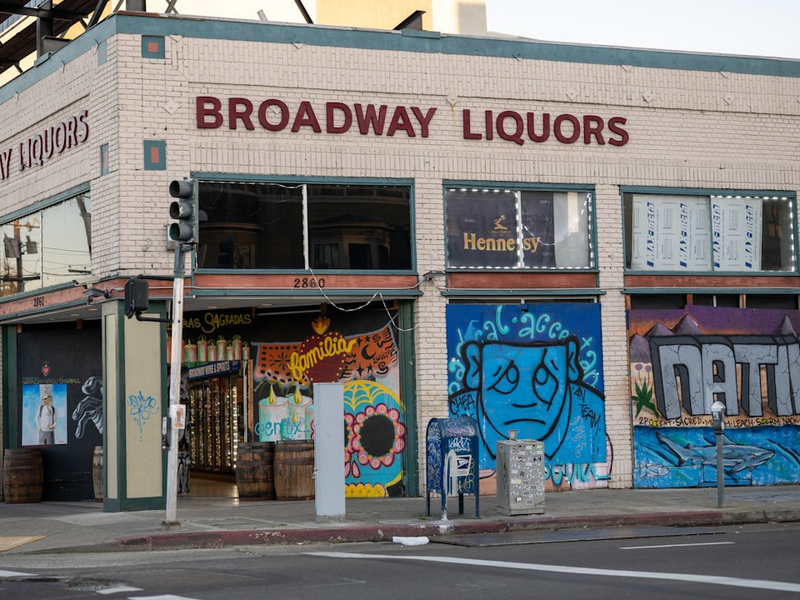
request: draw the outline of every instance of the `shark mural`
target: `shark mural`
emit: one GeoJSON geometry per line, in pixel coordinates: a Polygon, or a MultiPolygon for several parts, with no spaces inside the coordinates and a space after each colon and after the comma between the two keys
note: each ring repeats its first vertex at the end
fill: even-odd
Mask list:
{"type": "Polygon", "coordinates": [[[716,445],[711,426],[711,404],[718,400],[725,405],[725,434],[723,438],[723,466],[725,482],[730,485],[767,485],[798,482],[800,470],[800,346],[796,332],[800,322],[800,311],[717,308],[690,306],[683,310],[629,310],[629,330],[631,369],[631,395],[634,424],[634,485],[638,487],[691,487],[716,485],[716,445]]]}

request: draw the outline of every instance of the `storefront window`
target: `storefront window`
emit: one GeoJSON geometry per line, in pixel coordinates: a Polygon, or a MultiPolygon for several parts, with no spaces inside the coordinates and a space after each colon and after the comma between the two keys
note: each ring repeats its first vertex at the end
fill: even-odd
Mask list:
{"type": "Polygon", "coordinates": [[[626,267],[631,270],[681,272],[693,271],[708,272],[795,272],[794,225],[794,199],[783,196],[676,195],[624,193],[626,248],[626,267]]]}
{"type": "Polygon", "coordinates": [[[410,187],[403,186],[215,182],[200,181],[200,241],[197,263],[200,269],[284,269],[405,270],[412,268],[410,187]]]}
{"type": "Polygon", "coordinates": [[[588,191],[548,191],[513,189],[481,189],[451,188],[446,190],[447,234],[447,252],[448,268],[503,269],[586,269],[594,267],[594,257],[591,245],[591,225],[592,193],[588,191]]]}
{"type": "Polygon", "coordinates": [[[77,278],[91,274],[91,202],[89,193],[83,193],[68,200],[5,223],[0,228],[3,238],[0,295],[4,297],[68,282],[77,278]]]}

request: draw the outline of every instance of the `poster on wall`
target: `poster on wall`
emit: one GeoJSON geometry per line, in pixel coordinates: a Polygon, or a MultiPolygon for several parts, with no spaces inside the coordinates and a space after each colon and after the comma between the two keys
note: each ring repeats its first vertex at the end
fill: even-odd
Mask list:
{"type": "Polygon", "coordinates": [[[513,430],[518,438],[544,442],[546,478],[549,488],[607,487],[611,466],[611,454],[606,432],[602,364],[600,309],[598,304],[452,305],[447,307],[448,370],[449,413],[451,417],[472,417],[478,422],[482,445],[480,452],[481,477],[490,478],[495,472],[497,443],[510,439],[513,430]]]}
{"type": "Polygon", "coordinates": [[[726,485],[774,485],[800,482],[800,346],[797,333],[800,327],[800,311],[688,306],[681,310],[632,310],[628,312],[631,371],[631,398],[633,410],[634,486],[645,488],[703,487],[717,485],[716,439],[711,426],[711,404],[716,400],[725,404],[725,432],[723,438],[723,477],[726,485]]]}
{"type": "Polygon", "coordinates": [[[708,197],[648,195],[633,195],[632,252],[631,268],[635,270],[694,271],[704,271],[711,270],[709,219],[708,197]]]}
{"type": "Polygon", "coordinates": [[[761,271],[761,265],[763,200],[759,198],[713,198],[711,203],[714,270],[731,271],[761,271]]]}
{"type": "Polygon", "coordinates": [[[43,445],[67,444],[67,407],[66,396],[67,388],[66,384],[37,384],[33,385],[23,385],[22,394],[22,446],[43,445]]]}
{"type": "Polygon", "coordinates": [[[45,500],[84,500],[94,498],[92,470],[94,447],[103,444],[103,389],[100,327],[98,323],[84,322],[79,330],[73,324],[47,327],[25,326],[17,336],[17,377],[20,391],[17,427],[20,446],[39,446],[43,452],[44,475],[43,496],[45,500]]]}

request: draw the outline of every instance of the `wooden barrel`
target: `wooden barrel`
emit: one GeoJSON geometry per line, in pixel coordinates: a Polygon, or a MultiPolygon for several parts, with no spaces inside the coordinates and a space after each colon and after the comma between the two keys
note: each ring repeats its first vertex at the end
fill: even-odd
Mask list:
{"type": "Polygon", "coordinates": [[[314,440],[288,440],[276,442],[274,462],[275,490],[277,500],[300,500],[313,499],[315,495],[314,466],[314,440]]]}
{"type": "Polygon", "coordinates": [[[275,442],[247,442],[238,444],[236,470],[236,480],[239,499],[275,499],[275,491],[273,475],[273,466],[275,446],[275,442]]]}
{"type": "Polygon", "coordinates": [[[3,492],[6,503],[20,503],[41,502],[43,492],[43,462],[41,450],[37,448],[20,448],[5,450],[3,461],[3,492]]]}
{"type": "Polygon", "coordinates": [[[96,446],[94,450],[92,468],[94,497],[97,502],[102,502],[104,498],[103,489],[104,465],[104,461],[103,446],[96,446]]]}

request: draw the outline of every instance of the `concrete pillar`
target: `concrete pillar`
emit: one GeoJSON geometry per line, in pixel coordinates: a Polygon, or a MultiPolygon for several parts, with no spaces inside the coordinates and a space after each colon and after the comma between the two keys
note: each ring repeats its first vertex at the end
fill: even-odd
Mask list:
{"type": "MultiPolygon", "coordinates": [[[[105,428],[104,453],[105,477],[104,512],[166,509],[166,450],[162,449],[162,418],[167,415],[167,366],[165,358],[166,334],[165,324],[125,318],[122,301],[103,303],[103,373],[105,385],[105,428]]],[[[164,303],[151,303],[147,317],[165,317],[164,303]]]]}

